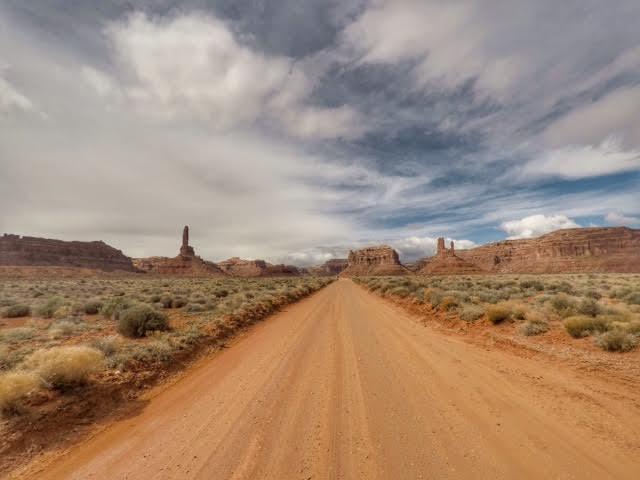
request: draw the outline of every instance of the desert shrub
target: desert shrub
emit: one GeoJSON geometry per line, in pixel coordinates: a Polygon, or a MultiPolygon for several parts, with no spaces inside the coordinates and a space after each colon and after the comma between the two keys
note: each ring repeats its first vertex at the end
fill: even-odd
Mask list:
{"type": "Polygon", "coordinates": [[[596,290],[594,290],[593,289],[585,292],[585,296],[588,298],[595,299],[593,300],[598,300],[602,298],[602,294],[596,290]]]}
{"type": "Polygon", "coordinates": [[[38,350],[26,358],[22,365],[24,369],[36,373],[50,387],[62,387],[79,383],[84,383],[90,375],[101,370],[104,365],[104,355],[99,350],[86,346],[62,346],[44,350],[38,350]]]}
{"type": "Polygon", "coordinates": [[[38,388],[39,384],[39,379],[34,373],[28,372],[10,372],[0,375],[0,411],[6,413],[14,411],[18,404],[19,400],[26,396],[38,388]]]}
{"type": "Polygon", "coordinates": [[[37,333],[35,329],[30,327],[17,327],[15,328],[6,329],[0,331],[0,342],[17,343],[23,341],[28,340],[34,337],[37,333]]]}
{"type": "Polygon", "coordinates": [[[511,318],[518,320],[523,320],[526,318],[527,314],[526,308],[523,304],[517,303],[512,303],[510,306],[511,314],[511,318]]]}
{"type": "Polygon", "coordinates": [[[640,305],[640,292],[634,292],[625,296],[625,299],[624,297],[626,303],[636,305],[640,305]]]}
{"type": "Polygon", "coordinates": [[[187,305],[187,300],[181,297],[176,297],[176,298],[172,300],[171,307],[172,308],[181,308],[187,305]]]}
{"type": "Polygon", "coordinates": [[[3,316],[7,318],[11,318],[26,317],[30,315],[31,311],[30,306],[22,304],[18,304],[16,305],[10,306],[3,311],[3,316]]]}
{"type": "Polygon", "coordinates": [[[541,281],[537,280],[525,280],[520,282],[520,285],[521,289],[533,289],[537,291],[543,291],[544,289],[544,285],[541,281]]]}
{"type": "Polygon", "coordinates": [[[492,324],[498,324],[502,322],[510,319],[511,315],[511,310],[507,306],[503,305],[490,305],[486,310],[486,314],[488,318],[492,324]]]}
{"type": "Polygon", "coordinates": [[[46,303],[38,307],[35,312],[37,315],[43,318],[53,318],[54,314],[58,309],[61,305],[63,301],[60,297],[54,297],[49,299],[46,303]]]}
{"type": "Polygon", "coordinates": [[[155,362],[166,362],[172,358],[173,350],[171,346],[165,340],[154,340],[154,341],[141,345],[137,345],[131,353],[131,357],[136,360],[146,363],[155,362]]]}
{"type": "Polygon", "coordinates": [[[172,296],[164,296],[159,300],[160,304],[161,302],[162,308],[168,309],[172,308],[172,306],[174,299],[172,296]]]}
{"type": "Polygon", "coordinates": [[[563,318],[575,315],[576,311],[576,305],[574,301],[566,295],[560,294],[552,297],[550,301],[551,306],[554,311],[563,318]]]}
{"type": "Polygon", "coordinates": [[[200,304],[194,303],[186,305],[186,311],[189,313],[199,313],[203,312],[207,310],[205,306],[200,304]]]}
{"type": "Polygon", "coordinates": [[[166,315],[146,305],[136,305],[121,312],[117,324],[117,331],[122,335],[133,338],[138,338],[146,335],[148,331],[166,330],[168,327],[168,319],[166,315]]]}
{"type": "Polygon", "coordinates": [[[90,315],[98,314],[102,308],[103,306],[103,302],[99,300],[90,300],[83,305],[83,310],[85,314],[90,315]]]}
{"type": "Polygon", "coordinates": [[[66,321],[59,321],[52,324],[49,329],[49,337],[56,339],[72,335],[79,329],[78,325],[72,322],[64,320],[66,321]]]}
{"type": "Polygon", "coordinates": [[[592,299],[584,299],[579,305],[577,311],[579,314],[594,317],[598,315],[601,311],[600,306],[596,300],[592,299]]]}
{"type": "Polygon", "coordinates": [[[635,336],[623,330],[615,329],[599,335],[596,339],[596,344],[603,349],[607,351],[611,351],[624,352],[632,350],[636,347],[638,342],[635,336]]]}
{"type": "MultiPolygon", "coordinates": [[[[161,295],[157,294],[154,294],[149,297],[149,302],[154,303],[163,303],[161,295]]],[[[167,308],[169,307],[164,307],[167,308]]]]}
{"type": "Polygon", "coordinates": [[[462,310],[460,314],[460,318],[465,321],[470,322],[477,320],[485,314],[485,310],[481,306],[475,305],[465,305],[462,310]]]}
{"type": "Polygon", "coordinates": [[[118,337],[114,335],[102,337],[96,339],[91,343],[91,347],[101,351],[104,355],[108,357],[112,356],[118,352],[122,347],[122,340],[118,337]]]}
{"type": "Polygon", "coordinates": [[[439,309],[443,311],[449,311],[457,307],[458,306],[458,302],[456,298],[452,296],[445,296],[440,302],[438,306],[439,309]]]}
{"type": "Polygon", "coordinates": [[[607,331],[609,328],[609,323],[605,318],[597,317],[591,317],[583,315],[578,315],[567,318],[564,322],[565,328],[570,335],[575,338],[582,338],[594,333],[607,331]]]}
{"type": "Polygon", "coordinates": [[[73,315],[74,311],[73,307],[69,305],[61,305],[55,310],[53,314],[53,318],[58,319],[63,319],[73,315]]]}
{"type": "Polygon", "coordinates": [[[105,317],[117,320],[119,317],[122,311],[131,307],[131,303],[124,298],[125,297],[112,297],[106,300],[100,310],[100,313],[105,317]]]}
{"type": "Polygon", "coordinates": [[[526,336],[530,336],[539,335],[548,331],[550,327],[546,321],[540,320],[529,320],[524,323],[520,329],[521,333],[526,336]]]}

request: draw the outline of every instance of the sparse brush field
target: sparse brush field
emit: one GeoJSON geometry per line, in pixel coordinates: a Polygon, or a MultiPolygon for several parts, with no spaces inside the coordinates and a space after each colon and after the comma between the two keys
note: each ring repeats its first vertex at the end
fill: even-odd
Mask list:
{"type": "Polygon", "coordinates": [[[203,279],[155,278],[32,280],[1,280],[0,285],[0,411],[7,416],[28,411],[30,406],[40,405],[64,396],[67,392],[91,389],[91,385],[106,384],[132,385],[157,377],[158,372],[171,369],[174,363],[186,358],[200,346],[219,344],[242,328],[311,293],[331,282],[331,278],[301,278],[271,279],[203,279]]]}
{"type": "Polygon", "coordinates": [[[581,339],[592,336],[594,344],[606,351],[626,352],[635,349],[640,341],[640,275],[606,274],[580,274],[576,275],[556,275],[468,276],[400,277],[365,277],[354,280],[370,290],[383,296],[405,299],[415,304],[425,304],[449,318],[456,318],[464,322],[474,323],[478,322],[496,326],[507,323],[517,323],[519,335],[530,336],[543,335],[550,331],[561,330],[568,338],[581,339]]]}

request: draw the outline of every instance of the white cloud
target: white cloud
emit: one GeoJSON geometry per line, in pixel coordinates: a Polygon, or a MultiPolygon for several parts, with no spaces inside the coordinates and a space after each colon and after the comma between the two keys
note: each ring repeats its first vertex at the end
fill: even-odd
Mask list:
{"type": "Polygon", "coordinates": [[[519,220],[515,220],[504,222],[499,227],[508,234],[508,239],[529,238],[536,237],[549,232],[560,229],[573,228],[581,227],[576,222],[562,214],[548,215],[539,214],[526,217],[519,220]]]}
{"type": "Polygon", "coordinates": [[[640,85],[617,90],[592,103],[575,109],[557,121],[548,126],[544,134],[544,139],[547,144],[557,147],[569,144],[575,145],[596,143],[609,136],[615,134],[626,143],[636,148],[640,148],[640,105],[640,85]]]}
{"type": "Polygon", "coordinates": [[[604,218],[606,222],[612,225],[621,226],[625,226],[636,225],[640,224],[640,218],[636,217],[628,216],[613,212],[609,212],[611,213],[606,214],[604,218]]]}
{"type": "MultiPolygon", "coordinates": [[[[206,121],[209,126],[219,130],[226,130],[249,125],[259,120],[281,126],[290,134],[304,138],[358,137],[364,132],[366,121],[350,106],[327,108],[307,104],[306,100],[313,87],[313,82],[292,59],[259,53],[241,45],[226,24],[212,16],[193,13],[168,19],[153,19],[141,14],[131,15],[126,21],[113,24],[106,30],[113,43],[120,64],[125,70],[121,77],[131,80],[125,84],[127,96],[141,111],[170,118],[183,115],[196,117],[206,121]]],[[[106,82],[93,73],[90,77],[94,84],[103,91],[107,89],[106,82]]]]}
{"type": "Polygon", "coordinates": [[[640,150],[624,150],[620,137],[610,136],[597,145],[569,146],[548,151],[537,158],[526,163],[520,173],[523,178],[559,177],[570,179],[576,179],[606,175],[635,170],[640,170],[640,150]]]}
{"type": "Polygon", "coordinates": [[[6,80],[0,76],[0,113],[8,113],[12,111],[22,111],[26,112],[34,110],[34,106],[31,100],[21,93],[6,80]]]}

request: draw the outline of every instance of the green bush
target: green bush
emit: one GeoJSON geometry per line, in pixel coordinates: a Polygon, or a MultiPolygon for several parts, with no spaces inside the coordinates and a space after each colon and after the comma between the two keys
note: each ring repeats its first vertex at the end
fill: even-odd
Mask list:
{"type": "Polygon", "coordinates": [[[22,304],[18,304],[9,307],[4,311],[3,316],[7,318],[11,318],[26,317],[30,315],[31,311],[30,306],[22,304]]]}
{"type": "Polygon", "coordinates": [[[638,342],[635,336],[623,330],[615,329],[599,335],[596,339],[596,344],[606,351],[611,351],[624,352],[632,350],[636,347],[638,342]]]}
{"type": "Polygon", "coordinates": [[[100,310],[100,313],[105,317],[117,320],[119,317],[122,311],[127,309],[131,307],[131,302],[120,296],[115,296],[117,297],[112,297],[106,300],[100,310]]]}
{"type": "Polygon", "coordinates": [[[583,315],[578,315],[567,318],[564,322],[565,328],[570,335],[575,338],[582,338],[590,335],[594,333],[601,333],[607,331],[609,328],[610,323],[606,319],[599,317],[590,317],[583,315]]]}
{"type": "Polygon", "coordinates": [[[165,330],[168,328],[168,319],[166,315],[146,305],[137,305],[124,310],[120,313],[117,325],[117,331],[123,335],[132,338],[137,338],[145,336],[147,332],[165,330]]]}
{"type": "Polygon", "coordinates": [[[58,310],[64,301],[60,297],[55,297],[48,300],[45,304],[38,307],[35,313],[39,316],[43,318],[52,318],[57,310],[58,310]]]}
{"type": "Polygon", "coordinates": [[[488,317],[492,324],[498,324],[504,321],[509,320],[511,316],[511,312],[509,308],[503,305],[490,305],[486,310],[487,317],[488,317]]]}

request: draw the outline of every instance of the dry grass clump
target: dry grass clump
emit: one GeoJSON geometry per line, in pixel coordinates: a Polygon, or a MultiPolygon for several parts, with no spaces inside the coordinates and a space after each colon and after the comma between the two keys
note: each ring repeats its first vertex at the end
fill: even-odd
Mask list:
{"type": "Polygon", "coordinates": [[[31,339],[37,335],[37,331],[33,328],[29,327],[17,327],[8,329],[0,330],[0,343],[8,343],[12,344],[17,343],[31,339]]]}
{"type": "Polygon", "coordinates": [[[485,312],[484,308],[478,305],[468,304],[463,307],[459,315],[461,319],[468,322],[472,322],[477,320],[484,316],[485,312]]]}
{"type": "Polygon", "coordinates": [[[619,352],[625,352],[635,349],[638,343],[638,340],[636,336],[622,329],[614,329],[599,335],[596,339],[596,344],[606,351],[619,352]]]}
{"type": "Polygon", "coordinates": [[[165,314],[154,309],[146,305],[141,304],[134,306],[122,311],[119,315],[117,326],[117,331],[124,336],[132,338],[139,338],[145,336],[148,332],[166,330],[168,327],[168,318],[165,314]]]}
{"type": "Polygon", "coordinates": [[[86,382],[90,375],[99,371],[104,367],[104,355],[98,350],[85,346],[60,346],[45,350],[38,350],[26,358],[22,364],[22,368],[35,373],[47,386],[56,387],[62,387],[86,382]]]}
{"type": "Polygon", "coordinates": [[[37,375],[31,372],[24,372],[10,372],[0,375],[0,412],[5,413],[12,413],[16,411],[20,400],[38,388],[40,381],[37,375]]]}
{"type": "Polygon", "coordinates": [[[511,310],[508,305],[491,305],[487,307],[486,312],[487,317],[493,325],[498,324],[508,320],[511,318],[511,310]]]}
{"type": "Polygon", "coordinates": [[[591,317],[584,315],[577,315],[567,318],[564,322],[564,326],[567,332],[574,338],[582,338],[590,335],[594,333],[605,332],[609,329],[609,323],[605,318],[599,317],[591,317]]]}
{"type": "Polygon", "coordinates": [[[6,318],[13,318],[26,317],[30,315],[31,311],[30,306],[23,304],[13,305],[8,307],[4,310],[3,315],[6,318]]]}
{"type": "Polygon", "coordinates": [[[528,320],[520,327],[520,331],[523,335],[528,336],[533,336],[542,334],[547,332],[550,328],[548,322],[538,319],[534,319],[532,320],[528,320]]]}

